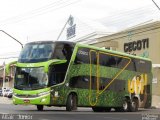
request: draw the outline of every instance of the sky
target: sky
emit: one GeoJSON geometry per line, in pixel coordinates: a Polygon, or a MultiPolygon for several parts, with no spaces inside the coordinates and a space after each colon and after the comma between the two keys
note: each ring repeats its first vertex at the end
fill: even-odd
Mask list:
{"type": "MultiPolygon", "coordinates": [[[[96,31],[95,26],[95,23],[105,27],[106,28],[106,32],[119,31],[135,25],[150,21],[159,20],[160,18],[160,11],[154,4],[152,0],[0,0],[0,30],[3,30],[24,44],[31,41],[48,40],[56,40],[61,31],[70,15],[71,15],[80,21],[84,30],[88,31],[91,29],[86,29],[86,26],[94,26],[90,28],[96,31]]],[[[1,47],[0,54],[0,65],[5,61],[14,60],[7,58],[13,57],[17,57],[21,49],[21,45],[11,38],[2,32],[0,32],[0,42],[1,40],[0,49],[1,47]]],[[[160,6],[160,0],[154,0],[159,6],[160,6]]],[[[99,27],[100,30],[103,27],[99,27]]]]}

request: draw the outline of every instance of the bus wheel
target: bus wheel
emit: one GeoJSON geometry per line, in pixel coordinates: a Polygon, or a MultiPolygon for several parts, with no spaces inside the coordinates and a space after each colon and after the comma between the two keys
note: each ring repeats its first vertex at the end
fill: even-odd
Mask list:
{"type": "Polygon", "coordinates": [[[77,96],[73,94],[70,94],[68,97],[66,105],[66,111],[70,111],[78,109],[77,108],[77,96]]]}
{"type": "Polygon", "coordinates": [[[133,100],[131,102],[130,106],[130,110],[131,112],[135,112],[139,110],[138,109],[139,103],[137,98],[133,98],[133,100]]]}
{"type": "Polygon", "coordinates": [[[43,105],[37,105],[37,110],[39,111],[43,111],[43,105]]]}
{"type": "Polygon", "coordinates": [[[122,109],[118,109],[125,112],[129,112],[130,110],[130,101],[126,98],[125,100],[124,98],[123,105],[122,109]]]}

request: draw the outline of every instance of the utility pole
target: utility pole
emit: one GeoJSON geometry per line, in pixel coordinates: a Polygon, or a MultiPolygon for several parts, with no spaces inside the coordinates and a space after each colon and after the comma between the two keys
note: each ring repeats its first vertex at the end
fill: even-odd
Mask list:
{"type": "Polygon", "coordinates": [[[2,90],[3,96],[4,98],[4,94],[5,82],[5,75],[6,77],[5,70],[5,60],[3,63],[3,81],[2,90]]]}
{"type": "MultiPolygon", "coordinates": [[[[5,66],[5,61],[4,59],[3,66],[3,83],[2,87],[3,97],[4,95],[4,88],[6,87],[5,84],[5,80],[6,76],[5,71],[6,73],[5,66]]],[[[20,44],[23,49],[23,44],[18,40],[3,30],[0,30],[0,32],[2,32],[14,40],[20,44]]]]}
{"type": "Polygon", "coordinates": [[[72,16],[73,15],[70,15],[65,24],[61,30],[59,36],[58,34],[57,41],[58,41],[61,35],[65,28],[68,23],[68,22],[72,16]]]}

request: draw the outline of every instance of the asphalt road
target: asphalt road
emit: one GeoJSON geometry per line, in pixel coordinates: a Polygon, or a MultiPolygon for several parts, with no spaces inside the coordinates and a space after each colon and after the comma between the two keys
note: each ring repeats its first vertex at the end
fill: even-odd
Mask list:
{"type": "Polygon", "coordinates": [[[137,112],[114,112],[116,111],[97,113],[98,112],[93,112],[92,109],[88,108],[78,108],[78,110],[77,111],[69,112],[65,111],[65,108],[63,107],[46,107],[45,106],[44,111],[37,111],[36,106],[24,106],[20,105],[4,104],[0,104],[0,119],[5,120],[160,120],[160,109],[141,109],[137,112]]]}

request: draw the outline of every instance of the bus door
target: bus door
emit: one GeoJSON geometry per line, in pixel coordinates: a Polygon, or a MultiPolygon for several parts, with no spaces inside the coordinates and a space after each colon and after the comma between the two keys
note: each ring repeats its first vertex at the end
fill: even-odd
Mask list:
{"type": "Polygon", "coordinates": [[[95,50],[90,50],[89,54],[90,62],[90,73],[89,88],[89,102],[91,106],[95,106],[97,104],[99,91],[99,87],[98,72],[98,63],[97,65],[98,61],[97,62],[98,58],[97,60],[98,56],[98,52],[95,50]]]}

